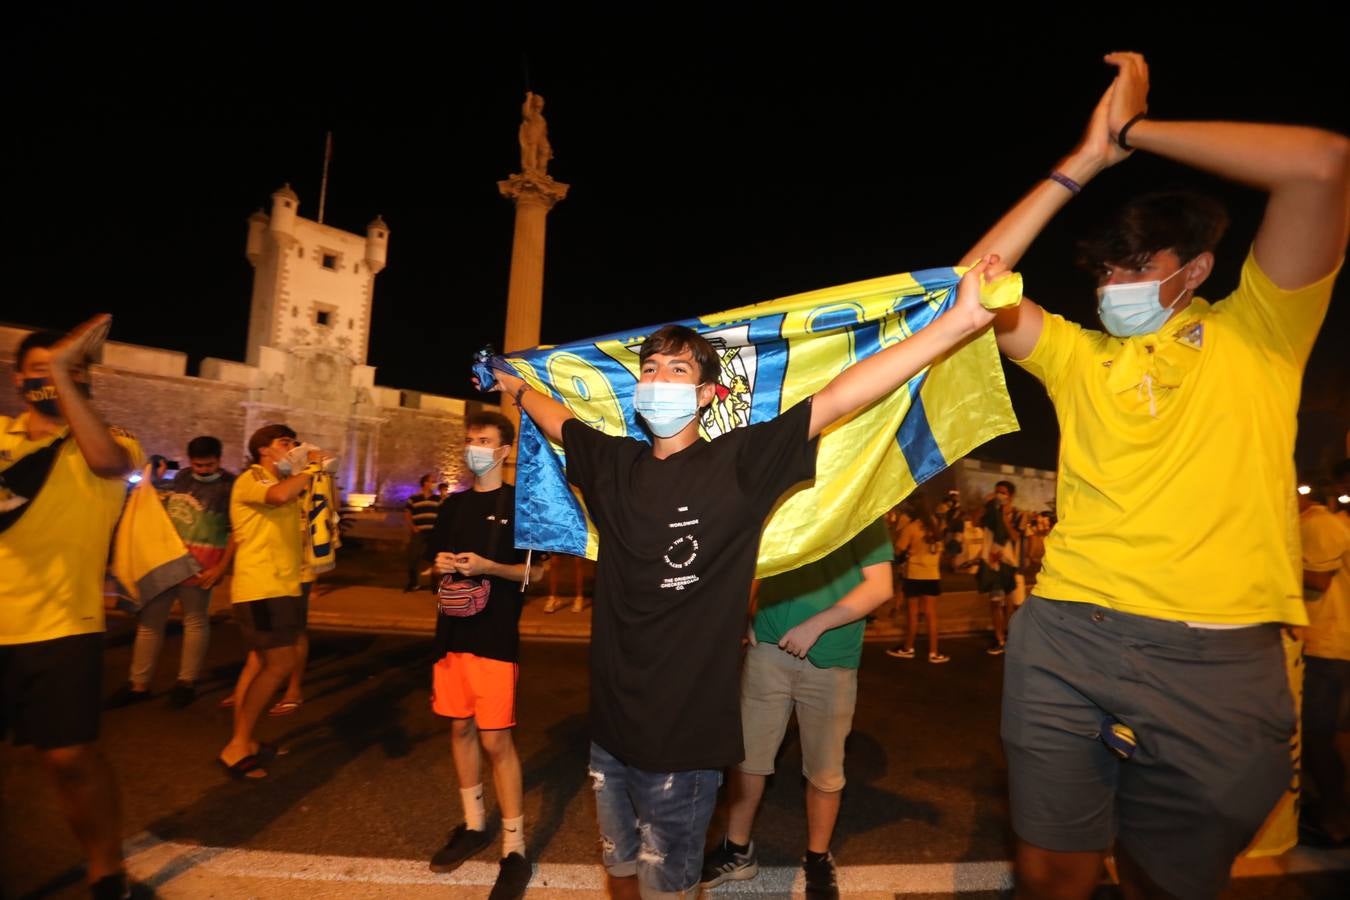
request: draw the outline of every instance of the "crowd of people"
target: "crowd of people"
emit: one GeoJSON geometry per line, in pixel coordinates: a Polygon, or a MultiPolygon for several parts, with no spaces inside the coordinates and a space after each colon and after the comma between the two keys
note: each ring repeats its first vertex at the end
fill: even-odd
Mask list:
{"type": "MultiPolygon", "coordinates": [[[[864,621],[892,596],[896,554],[911,625],[893,657],[913,658],[919,613],[928,618],[928,661],[939,664],[937,606],[943,567],[969,567],[991,607],[995,654],[1005,654],[1002,718],[1020,897],[1091,897],[1108,853],[1129,896],[1213,897],[1291,779],[1295,719],[1281,632],[1306,627],[1309,677],[1303,713],[1309,773],[1322,799],[1318,823],[1332,839],[1346,839],[1345,771],[1328,740],[1350,686],[1350,535],[1319,481],[1299,496],[1292,461],[1301,374],[1327,308],[1350,228],[1350,141],[1297,126],[1158,120],[1147,115],[1148,67],[1136,53],[1105,57],[1117,71],[1077,146],[970,248],[952,306],[928,326],[854,365],[777,417],[704,440],[699,422],[721,379],[719,355],[703,336],[681,325],[657,329],[642,344],[632,402],[650,440],[601,434],[512,372],[498,372],[495,389],[566,453],[567,471],[599,534],[591,645],[589,769],[611,896],[674,897],[757,876],[754,819],[790,715],[801,731],[806,837],[802,866],[808,898],[839,895],[830,841],[840,812],[864,621]],[[1061,431],[1055,516],[1021,512],[1006,481],[971,515],[950,495],[934,507],[915,496],[893,536],[879,520],[821,561],[755,582],[759,531],[784,493],[814,477],[818,436],[842,419],[898,389],[940,356],[991,327],[1002,353],[1046,385],[1061,431]],[[1095,178],[1141,152],[1264,191],[1268,204],[1233,293],[1213,304],[1195,295],[1212,270],[1227,218],[1217,203],[1188,194],[1150,193],[1133,200],[1079,247],[1096,284],[1102,331],[1075,324],[1030,300],[993,312],[980,303],[981,287],[1014,267],[1051,219],[1095,178]],[[725,834],[707,833],[724,777],[729,815],[725,834]]],[[[126,896],[117,787],[97,745],[103,622],[101,564],[140,450],[133,437],[104,423],[88,398],[88,360],[108,330],[103,316],[67,335],[31,335],[15,360],[26,412],[0,421],[0,572],[0,731],[38,750],[86,854],[93,897],[126,896]]],[[[409,510],[408,589],[431,567],[439,578],[432,709],[447,719],[463,817],[429,864],[447,872],[493,843],[482,795],[485,754],[501,813],[500,871],[492,897],[520,897],[529,881],[520,763],[514,744],[522,587],[538,570],[511,540],[516,490],[501,474],[515,436],[510,420],[488,412],[467,419],[465,456],[472,488],[436,500],[427,480],[409,510]]],[[[193,508],[195,576],[172,593],[189,613],[229,567],[234,612],[250,654],[233,695],[234,728],[217,761],[234,778],[263,778],[278,751],[254,736],[262,712],[303,699],[284,685],[304,667],[308,550],[302,511],[325,471],[326,456],[280,423],[260,429],[247,443],[252,464],[225,489],[217,445],[195,440],[170,494],[193,508]]],[[[143,610],[124,702],[146,691],[170,599],[153,598],[143,610]]],[[[200,619],[183,652],[176,695],[190,701],[207,632],[200,619]]]]}

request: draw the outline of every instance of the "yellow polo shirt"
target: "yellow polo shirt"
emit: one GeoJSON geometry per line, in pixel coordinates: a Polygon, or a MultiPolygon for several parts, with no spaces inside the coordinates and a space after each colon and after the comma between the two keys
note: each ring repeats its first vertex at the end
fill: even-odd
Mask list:
{"type": "Polygon", "coordinates": [[[239,603],[273,597],[300,596],[302,562],[300,520],[300,507],[298,499],[279,505],[270,505],[265,499],[268,488],[279,482],[256,463],[235,479],[231,494],[230,509],[231,526],[236,548],[233,566],[232,602],[239,603]]]}
{"type": "Polygon", "coordinates": [[[1304,288],[1286,292],[1272,283],[1249,253],[1236,291],[1214,305],[1198,298],[1157,333],[1121,339],[1076,325],[1047,312],[1036,348],[1020,365],[1044,383],[1056,410],[1060,431],[1057,495],[1058,524],[1048,537],[1036,593],[1049,599],[1087,602],[1145,616],[1203,624],[1304,623],[1293,451],[1302,372],[1327,308],[1336,272],[1304,288]]]}
{"type": "MultiPolygon", "coordinates": [[[[72,436],[61,445],[44,485],[22,516],[0,535],[0,646],[36,642],[101,631],[105,629],[103,587],[111,537],[126,497],[127,483],[123,478],[101,478],[90,469],[72,436]]],[[[68,428],[35,442],[27,437],[27,412],[13,418],[0,416],[0,474],[18,460],[68,434],[68,428]]],[[[144,453],[133,436],[118,428],[109,429],[115,441],[129,452],[134,465],[140,466],[144,453]]]]}
{"type": "Polygon", "coordinates": [[[1299,522],[1302,542],[1303,568],[1309,571],[1333,573],[1330,586],[1318,596],[1305,596],[1309,624],[1304,633],[1304,651],[1307,655],[1331,659],[1350,660],[1350,526],[1321,504],[1311,506],[1301,514],[1299,522]]]}

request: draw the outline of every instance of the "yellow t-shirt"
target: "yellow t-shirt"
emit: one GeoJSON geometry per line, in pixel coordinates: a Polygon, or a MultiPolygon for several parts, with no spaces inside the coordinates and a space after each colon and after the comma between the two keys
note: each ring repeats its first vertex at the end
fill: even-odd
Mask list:
{"type": "Polygon", "coordinates": [[[1299,520],[1302,543],[1303,568],[1309,571],[1334,573],[1328,589],[1319,596],[1307,599],[1306,606],[1309,623],[1304,635],[1306,655],[1350,661],[1350,528],[1323,505],[1314,505],[1304,511],[1299,520]]]}
{"type": "Polygon", "coordinates": [[[1306,621],[1302,600],[1293,450],[1302,372],[1327,308],[1336,272],[1300,290],[1284,291],[1272,283],[1249,253],[1235,293],[1212,305],[1198,298],[1157,333],[1124,339],[1086,329],[1047,312],[1037,346],[1020,365],[1043,382],[1055,407],[1061,433],[1057,493],[1058,524],[1048,537],[1036,594],[1050,599],[1089,602],[1135,614],[1179,621],[1233,624],[1306,621]]]}
{"type": "MultiPolygon", "coordinates": [[[[101,478],[90,469],[72,436],[59,449],[45,483],[29,507],[11,527],[0,533],[0,645],[30,643],[105,630],[103,588],[111,537],[126,496],[127,484],[123,478],[101,478]]],[[[0,416],[0,473],[20,459],[68,434],[68,428],[35,442],[27,437],[28,412],[13,418],[0,416]]],[[[128,451],[135,466],[142,464],[142,449],[133,436],[121,429],[110,428],[114,440],[128,451]]]]}
{"type": "Polygon", "coordinates": [[[940,559],[941,545],[938,541],[931,544],[925,540],[923,526],[919,521],[911,521],[903,527],[895,548],[900,551],[907,551],[908,555],[904,577],[913,580],[936,580],[940,578],[940,559]]]}
{"type": "Polygon", "coordinates": [[[298,498],[280,505],[268,504],[265,499],[268,488],[279,482],[256,463],[235,479],[231,494],[230,509],[231,526],[236,548],[233,565],[232,602],[239,603],[273,597],[300,596],[302,558],[299,523],[300,510],[298,498]]]}

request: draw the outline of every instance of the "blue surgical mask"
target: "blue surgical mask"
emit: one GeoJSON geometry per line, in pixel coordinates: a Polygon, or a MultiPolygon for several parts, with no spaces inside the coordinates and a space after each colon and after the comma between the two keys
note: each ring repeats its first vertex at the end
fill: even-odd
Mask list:
{"type": "Polygon", "coordinates": [[[654,435],[661,438],[674,437],[698,416],[697,386],[685,383],[657,382],[641,382],[636,385],[634,396],[634,410],[640,415],[654,435]]]}
{"type": "Polygon", "coordinates": [[[217,471],[208,475],[203,475],[193,472],[192,476],[195,481],[203,483],[210,483],[218,481],[222,476],[223,472],[220,470],[217,471]]]}
{"type": "Polygon", "coordinates": [[[291,462],[287,459],[283,458],[276,462],[276,470],[278,477],[283,479],[288,478],[292,475],[292,467],[291,462]]]}
{"type": "Polygon", "coordinates": [[[1120,338],[1153,333],[1162,327],[1170,316],[1172,309],[1188,291],[1183,290],[1167,307],[1162,306],[1159,299],[1161,286],[1185,270],[1185,264],[1166,279],[1129,283],[1104,285],[1097,289],[1099,317],[1108,333],[1120,338]]]}
{"type": "Polygon", "coordinates": [[[481,477],[493,469],[500,461],[496,456],[495,449],[474,445],[465,445],[465,456],[466,464],[475,477],[481,477]]]}

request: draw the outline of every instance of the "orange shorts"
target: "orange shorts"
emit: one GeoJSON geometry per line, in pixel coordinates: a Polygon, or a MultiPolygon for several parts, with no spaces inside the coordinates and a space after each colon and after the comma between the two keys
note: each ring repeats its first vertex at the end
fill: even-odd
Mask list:
{"type": "Polygon", "coordinates": [[[484,730],[497,730],[515,727],[515,693],[519,664],[487,658],[464,652],[450,652],[433,665],[432,708],[437,715],[454,718],[474,718],[478,727],[484,730]]]}

